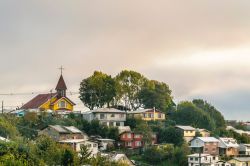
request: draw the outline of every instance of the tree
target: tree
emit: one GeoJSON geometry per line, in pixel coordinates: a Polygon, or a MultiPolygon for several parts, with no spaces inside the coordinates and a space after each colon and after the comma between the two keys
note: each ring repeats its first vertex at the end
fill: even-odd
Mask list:
{"type": "Polygon", "coordinates": [[[226,123],[224,118],[222,114],[213,106],[206,101],[205,101],[201,99],[195,99],[191,102],[194,104],[199,108],[203,110],[203,111],[208,113],[211,118],[214,122],[217,128],[218,127],[224,127],[224,128],[226,127],[226,123]]]}
{"type": "Polygon", "coordinates": [[[83,164],[88,164],[90,160],[91,152],[86,145],[82,145],[81,147],[80,156],[80,163],[83,164]]]}
{"type": "Polygon", "coordinates": [[[168,143],[173,144],[177,146],[181,146],[184,142],[182,131],[181,133],[179,130],[175,130],[177,129],[173,127],[169,127],[167,128],[163,128],[159,131],[158,138],[159,143],[168,143]]]}
{"type": "Polygon", "coordinates": [[[177,111],[174,112],[171,116],[172,120],[176,121],[177,124],[182,125],[190,125],[197,128],[204,128],[208,130],[213,131],[214,130],[216,126],[214,120],[210,117],[208,113],[204,111],[191,102],[185,101],[180,103],[179,103],[177,107],[177,111]]]}
{"type": "Polygon", "coordinates": [[[117,83],[117,89],[116,104],[120,103],[120,104],[125,102],[126,107],[128,107],[134,110],[135,110],[140,107],[142,103],[141,102],[138,95],[143,87],[147,81],[147,80],[144,76],[137,72],[125,70],[121,72],[115,77],[115,79],[117,83]]]}
{"type": "Polygon", "coordinates": [[[83,102],[85,106],[92,110],[92,109],[97,108],[101,108],[106,105],[109,107],[111,103],[116,95],[116,83],[114,79],[110,76],[101,72],[95,71],[93,75],[83,80],[80,85],[80,98],[82,102],[83,102]]]}
{"type": "Polygon", "coordinates": [[[156,80],[150,80],[152,81],[148,81],[146,86],[140,91],[138,96],[144,107],[149,108],[155,108],[160,110],[164,112],[166,112],[171,109],[172,106],[174,106],[174,103],[171,96],[171,91],[168,86],[168,85],[162,82],[154,81],[156,80]]]}
{"type": "Polygon", "coordinates": [[[13,139],[17,138],[17,137],[19,134],[15,125],[16,124],[11,122],[13,121],[11,121],[5,117],[0,117],[0,136],[7,138],[13,139]]]}

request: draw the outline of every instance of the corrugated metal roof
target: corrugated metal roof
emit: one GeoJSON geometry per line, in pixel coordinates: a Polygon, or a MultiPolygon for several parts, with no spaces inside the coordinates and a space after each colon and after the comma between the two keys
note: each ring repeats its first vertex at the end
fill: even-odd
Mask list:
{"type": "Polygon", "coordinates": [[[178,125],[175,127],[185,130],[197,130],[191,126],[184,126],[178,125]]]}

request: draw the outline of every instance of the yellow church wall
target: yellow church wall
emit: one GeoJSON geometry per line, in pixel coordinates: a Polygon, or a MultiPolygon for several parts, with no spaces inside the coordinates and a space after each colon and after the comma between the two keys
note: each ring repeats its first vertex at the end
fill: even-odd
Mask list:
{"type": "Polygon", "coordinates": [[[51,103],[55,102],[57,98],[56,97],[52,97],[51,100],[49,100],[39,107],[41,109],[47,110],[50,109],[54,110],[55,109],[51,108],[51,105],[50,107],[51,103]]]}
{"type": "Polygon", "coordinates": [[[63,98],[59,100],[53,105],[53,110],[56,110],[54,111],[61,109],[66,109],[72,111],[73,111],[73,105],[66,100],[66,99],[63,98]],[[66,103],[66,108],[60,108],[59,106],[59,102],[62,102],[60,101],[65,101],[66,103]]]}

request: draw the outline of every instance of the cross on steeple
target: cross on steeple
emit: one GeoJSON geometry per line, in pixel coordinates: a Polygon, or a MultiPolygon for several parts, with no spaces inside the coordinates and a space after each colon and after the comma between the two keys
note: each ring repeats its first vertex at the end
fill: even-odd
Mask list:
{"type": "Polygon", "coordinates": [[[61,76],[63,72],[63,71],[65,68],[64,69],[62,65],[61,67],[57,69],[61,70],[61,76]]]}

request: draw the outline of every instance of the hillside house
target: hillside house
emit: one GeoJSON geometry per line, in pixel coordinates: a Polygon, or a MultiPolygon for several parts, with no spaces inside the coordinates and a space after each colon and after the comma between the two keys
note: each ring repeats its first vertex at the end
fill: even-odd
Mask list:
{"type": "Polygon", "coordinates": [[[239,153],[239,145],[236,140],[237,139],[231,138],[219,138],[220,144],[219,142],[220,155],[231,156],[237,156],[239,153]]]}
{"type": "MultiPolygon", "coordinates": [[[[130,148],[135,149],[143,147],[145,143],[143,141],[143,135],[141,134],[130,131],[126,132],[125,132],[121,134],[120,133],[120,138],[121,146],[125,147],[126,148],[130,148]]],[[[153,145],[157,143],[157,138],[156,134],[153,134],[152,136],[152,140],[151,144],[153,145]]]]}
{"type": "Polygon", "coordinates": [[[91,121],[95,119],[99,121],[102,124],[108,126],[116,127],[117,126],[124,126],[124,124],[126,120],[126,113],[127,112],[112,108],[100,108],[95,110],[86,112],[82,114],[83,118],[90,122],[91,121]]]}
{"type": "Polygon", "coordinates": [[[84,133],[75,127],[73,126],[69,126],[53,125],[49,125],[49,126],[38,133],[40,135],[46,135],[50,137],[51,138],[56,141],[60,141],[70,139],[88,139],[88,136],[84,133]]]}
{"type": "Polygon", "coordinates": [[[188,166],[200,166],[200,164],[206,166],[204,165],[209,166],[215,166],[215,164],[219,161],[219,157],[217,156],[213,156],[209,154],[200,154],[196,153],[194,154],[188,155],[188,166]]]}
{"type": "Polygon", "coordinates": [[[87,146],[88,149],[92,156],[93,156],[97,155],[99,151],[98,150],[98,143],[96,142],[84,139],[65,139],[67,140],[62,140],[58,142],[62,144],[68,145],[75,151],[79,153],[81,151],[81,147],[84,145],[87,146]]]}
{"type": "Polygon", "coordinates": [[[190,147],[194,153],[201,153],[213,155],[219,155],[219,142],[221,142],[217,139],[213,137],[198,137],[194,138],[194,139],[190,141],[190,147]]]}
{"type": "Polygon", "coordinates": [[[138,117],[143,119],[141,120],[150,121],[161,121],[166,119],[166,117],[165,113],[162,112],[156,109],[140,109],[142,110],[130,111],[127,112],[128,116],[133,117],[138,117]]]}
{"type": "Polygon", "coordinates": [[[204,129],[196,129],[196,132],[199,133],[200,133],[201,137],[210,137],[210,132],[208,130],[204,129]]]}
{"type": "Polygon", "coordinates": [[[185,139],[187,143],[188,142],[192,140],[196,135],[196,129],[190,126],[184,126],[178,125],[175,127],[183,133],[184,141],[185,139]]]}
{"type": "Polygon", "coordinates": [[[241,155],[245,155],[250,156],[250,144],[239,144],[239,154],[241,155]]]}
{"type": "Polygon", "coordinates": [[[228,161],[231,165],[232,166],[250,166],[250,157],[234,157],[233,159],[228,161]]]}

